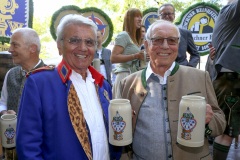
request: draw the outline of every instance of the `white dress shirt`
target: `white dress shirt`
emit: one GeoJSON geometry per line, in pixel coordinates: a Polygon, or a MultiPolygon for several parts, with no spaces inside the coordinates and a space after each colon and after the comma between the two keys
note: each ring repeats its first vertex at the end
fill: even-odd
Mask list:
{"type": "Polygon", "coordinates": [[[70,79],[72,82],[75,88],[81,104],[84,116],[85,119],[88,125],[90,132],[92,145],[93,157],[94,160],[109,160],[108,140],[104,123],[103,117],[103,113],[96,90],[94,83],[94,80],[89,70],[87,70],[87,74],[86,81],[83,80],[81,75],[77,73],[73,70],[70,79]]]}
{"type": "Polygon", "coordinates": [[[164,77],[161,76],[153,72],[152,68],[151,67],[150,63],[148,63],[148,66],[146,72],[146,82],[148,79],[152,73],[159,78],[160,85],[161,83],[162,85],[167,83],[167,77],[170,75],[176,64],[177,63],[173,62],[170,68],[164,73],[164,77]]]}

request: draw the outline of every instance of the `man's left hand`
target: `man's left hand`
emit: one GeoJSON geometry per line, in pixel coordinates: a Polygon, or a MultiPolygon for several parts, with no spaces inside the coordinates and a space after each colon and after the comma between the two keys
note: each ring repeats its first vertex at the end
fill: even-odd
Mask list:
{"type": "Polygon", "coordinates": [[[208,124],[211,120],[213,116],[213,114],[212,107],[208,104],[206,104],[206,115],[205,124],[208,124]]]}

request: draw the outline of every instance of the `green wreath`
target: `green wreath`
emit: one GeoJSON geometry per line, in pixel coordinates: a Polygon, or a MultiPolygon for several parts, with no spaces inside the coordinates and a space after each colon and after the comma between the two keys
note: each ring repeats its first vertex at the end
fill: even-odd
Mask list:
{"type": "MultiPolygon", "coordinates": [[[[29,12],[28,27],[31,28],[32,28],[33,20],[33,1],[31,0],[29,0],[29,12]]],[[[10,39],[11,38],[7,37],[0,36],[0,41],[2,44],[7,43],[9,43],[10,39]]]]}
{"type": "Polygon", "coordinates": [[[72,12],[70,11],[75,12],[81,14],[88,12],[93,12],[97,13],[103,17],[106,21],[109,28],[109,34],[107,38],[103,44],[101,45],[106,48],[111,41],[113,34],[113,25],[111,20],[108,15],[101,10],[97,8],[93,7],[83,8],[85,9],[80,9],[79,7],[72,5],[67,5],[69,6],[64,6],[55,12],[52,17],[51,22],[50,28],[50,32],[54,40],[56,40],[56,28],[55,23],[57,19],[60,15],[61,13],[65,11],[66,13],[67,11],[72,12]]]}
{"type": "Polygon", "coordinates": [[[156,12],[157,14],[158,8],[150,7],[152,8],[149,8],[143,11],[143,16],[144,16],[149,13],[152,12],[156,12]]]}

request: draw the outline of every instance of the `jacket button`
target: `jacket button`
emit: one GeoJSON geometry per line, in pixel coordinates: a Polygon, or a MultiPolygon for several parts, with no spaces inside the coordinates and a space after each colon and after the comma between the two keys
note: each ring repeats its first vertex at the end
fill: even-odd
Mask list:
{"type": "Polygon", "coordinates": [[[162,98],[165,100],[167,100],[167,97],[162,98]]]}

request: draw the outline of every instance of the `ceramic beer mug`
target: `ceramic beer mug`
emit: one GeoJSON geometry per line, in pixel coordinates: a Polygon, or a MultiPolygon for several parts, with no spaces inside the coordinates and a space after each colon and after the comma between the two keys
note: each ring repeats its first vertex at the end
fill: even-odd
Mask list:
{"type": "Polygon", "coordinates": [[[179,105],[179,114],[178,125],[177,142],[182,145],[189,147],[199,147],[204,145],[205,124],[206,108],[206,102],[204,97],[191,95],[186,95],[188,96],[182,96],[182,98],[179,105]]]}
{"type": "Polygon", "coordinates": [[[126,99],[112,99],[114,100],[110,100],[109,113],[109,143],[116,146],[124,146],[129,144],[132,143],[132,112],[131,108],[130,101],[126,99]]]}
{"type": "Polygon", "coordinates": [[[100,66],[101,62],[99,58],[94,58],[93,61],[93,66],[96,70],[100,72],[100,66]]]}
{"type": "Polygon", "coordinates": [[[5,148],[12,148],[16,146],[16,141],[15,143],[16,135],[16,130],[17,116],[14,114],[5,114],[1,116],[1,134],[2,146],[5,148]]]}

